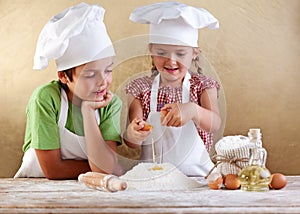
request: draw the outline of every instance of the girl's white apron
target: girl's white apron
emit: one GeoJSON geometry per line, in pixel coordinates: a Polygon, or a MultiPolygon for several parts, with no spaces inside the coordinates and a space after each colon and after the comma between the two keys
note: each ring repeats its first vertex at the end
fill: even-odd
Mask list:
{"type": "MultiPolygon", "coordinates": [[[[214,166],[206,149],[202,140],[199,135],[194,123],[190,121],[185,125],[181,127],[172,127],[162,126],[160,122],[160,112],[157,112],[157,100],[160,77],[159,73],[155,78],[151,89],[150,112],[146,122],[150,123],[153,127],[152,134],[143,142],[140,160],[147,162],[153,162],[152,153],[152,135],[155,143],[155,148],[158,164],[160,161],[171,163],[188,176],[206,176],[213,167],[214,166]]],[[[190,81],[191,75],[187,72],[183,82],[182,91],[182,103],[187,103],[190,99],[190,81]]]]}
{"type": "MultiPolygon", "coordinates": [[[[61,151],[62,159],[68,159],[83,160],[87,159],[87,155],[85,143],[85,137],[77,135],[65,128],[66,120],[67,122],[68,108],[68,99],[65,91],[61,88],[61,106],[59,119],[58,123],[61,151]]],[[[22,164],[18,171],[13,178],[24,177],[45,177],[43,173],[37,158],[34,148],[30,148],[24,153],[23,160],[22,164]]],[[[95,112],[98,124],[100,124],[100,117],[97,109],[95,112]]]]}

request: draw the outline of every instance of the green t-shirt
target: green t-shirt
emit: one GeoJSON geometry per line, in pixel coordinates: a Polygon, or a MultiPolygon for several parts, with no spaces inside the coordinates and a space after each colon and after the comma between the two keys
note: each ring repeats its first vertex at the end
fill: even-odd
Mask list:
{"type": "MultiPolygon", "coordinates": [[[[26,109],[27,119],[25,136],[23,148],[24,153],[30,148],[34,148],[44,150],[58,149],[60,146],[58,123],[60,113],[61,101],[61,87],[58,81],[53,81],[36,89],[32,94],[26,109]]],[[[121,144],[120,129],[120,116],[122,105],[120,98],[115,95],[112,100],[106,107],[99,109],[100,121],[99,127],[103,136],[104,140],[111,141],[115,141],[121,144]]],[[[80,108],[76,107],[69,102],[68,115],[65,127],[66,128],[77,135],[84,136],[83,122],[80,108]]]]}

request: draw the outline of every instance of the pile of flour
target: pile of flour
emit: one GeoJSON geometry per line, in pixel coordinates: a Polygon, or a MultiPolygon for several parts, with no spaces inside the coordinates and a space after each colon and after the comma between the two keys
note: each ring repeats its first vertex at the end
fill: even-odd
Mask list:
{"type": "Polygon", "coordinates": [[[128,189],[152,191],[157,190],[182,190],[194,188],[198,188],[202,186],[200,183],[193,179],[186,176],[173,165],[169,163],[158,164],[161,168],[162,166],[162,170],[153,170],[154,164],[152,163],[140,163],[134,167],[124,175],[120,177],[122,180],[126,181],[128,185],[128,189]]]}

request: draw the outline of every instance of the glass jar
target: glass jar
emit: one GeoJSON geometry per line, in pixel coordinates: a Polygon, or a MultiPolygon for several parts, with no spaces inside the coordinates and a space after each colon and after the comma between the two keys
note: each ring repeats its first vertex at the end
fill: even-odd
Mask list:
{"type": "Polygon", "coordinates": [[[261,132],[259,128],[251,128],[250,130],[249,128],[248,136],[250,143],[254,144],[259,151],[260,159],[263,162],[261,163],[265,168],[266,164],[267,156],[267,151],[263,148],[262,143],[262,136],[261,132]]]}
{"type": "Polygon", "coordinates": [[[241,190],[248,191],[269,191],[269,185],[271,181],[271,174],[269,170],[265,167],[267,152],[263,147],[262,149],[261,135],[260,130],[256,129],[257,130],[250,129],[249,134],[250,141],[248,166],[245,167],[240,171],[238,175],[241,185],[241,190]]]}

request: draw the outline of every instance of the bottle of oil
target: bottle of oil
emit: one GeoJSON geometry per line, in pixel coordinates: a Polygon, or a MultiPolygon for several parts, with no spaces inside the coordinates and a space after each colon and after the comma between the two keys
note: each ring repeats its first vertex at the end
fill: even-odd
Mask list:
{"type": "Polygon", "coordinates": [[[269,185],[271,181],[271,174],[269,170],[265,167],[267,151],[262,147],[261,134],[259,129],[250,129],[249,134],[248,134],[250,139],[249,158],[248,166],[243,168],[238,175],[241,185],[241,190],[248,191],[269,191],[269,185]]]}

